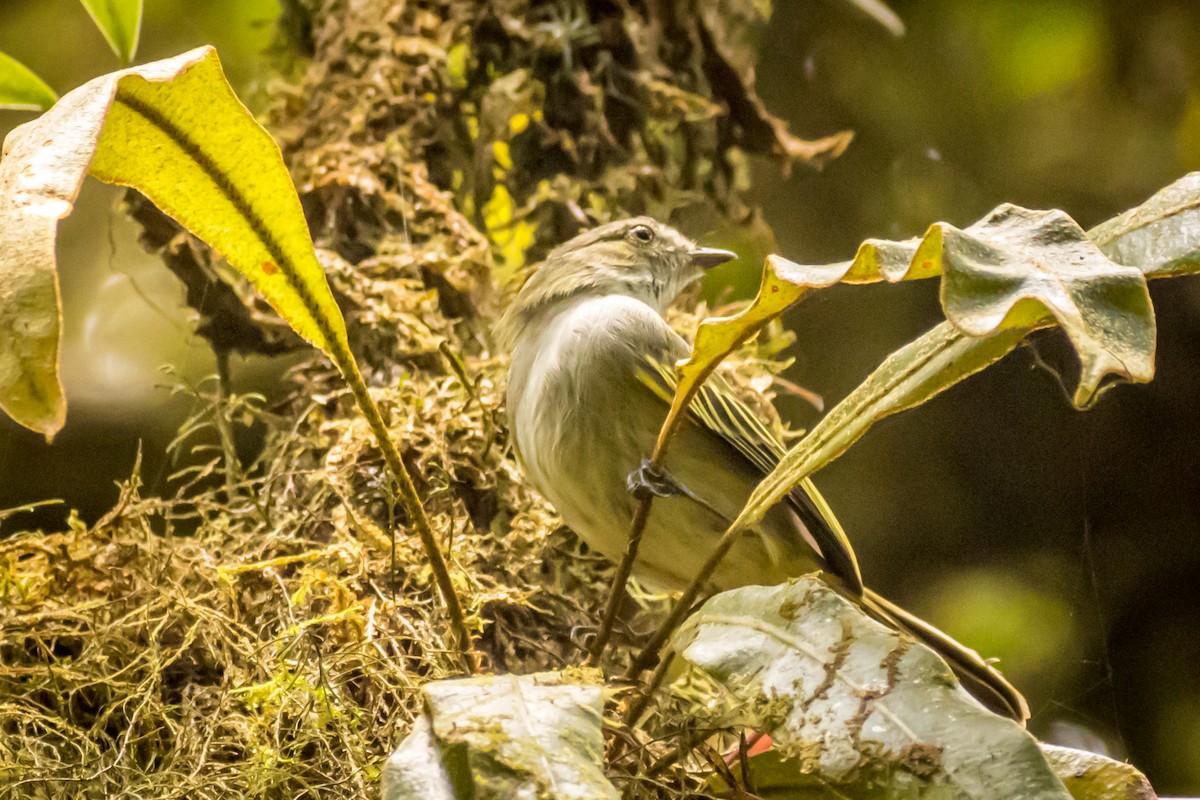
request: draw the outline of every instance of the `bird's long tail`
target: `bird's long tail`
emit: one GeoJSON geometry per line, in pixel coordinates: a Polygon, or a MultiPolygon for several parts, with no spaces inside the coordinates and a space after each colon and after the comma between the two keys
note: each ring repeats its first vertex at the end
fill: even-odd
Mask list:
{"type": "Polygon", "coordinates": [[[861,601],[864,608],[868,613],[882,623],[906,632],[938,653],[949,665],[967,690],[992,711],[1009,717],[1023,725],[1030,715],[1027,702],[1018,690],[998,671],[973,650],[964,646],[943,632],[868,589],[864,589],[861,601]]]}

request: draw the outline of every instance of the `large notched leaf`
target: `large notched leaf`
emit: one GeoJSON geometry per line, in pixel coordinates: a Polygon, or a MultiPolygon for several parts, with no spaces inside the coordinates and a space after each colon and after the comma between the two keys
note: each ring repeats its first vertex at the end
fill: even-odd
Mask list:
{"type": "Polygon", "coordinates": [[[231,91],[213,48],[201,48],[174,58],[101,76],[64,96],[48,113],[10,133],[0,165],[0,356],[0,406],[21,424],[51,436],[62,426],[66,408],[57,376],[59,321],[54,240],[59,220],[69,214],[85,174],[136,188],[243,272],[296,331],[329,354],[347,352],[345,326],[316,257],[298,198],[276,144],[231,91]]]}
{"type": "Polygon", "coordinates": [[[128,64],[136,53],[140,31],[143,7],[143,0],[81,0],[81,2],[117,56],[123,66],[128,64]]]}
{"type": "Polygon", "coordinates": [[[946,321],[891,354],[868,378],[832,409],[782,458],[774,470],[759,483],[731,527],[742,531],[758,522],[769,509],[801,481],[839,456],[877,421],[887,416],[916,406],[1004,356],[1018,345],[1031,328],[1008,328],[984,337],[969,336],[946,321]]]}
{"type": "Polygon", "coordinates": [[[1091,405],[1108,375],[1136,381],[1149,381],[1153,375],[1156,325],[1144,276],[1139,269],[1112,262],[1068,215],[1058,211],[1034,211],[1004,204],[970,227],[961,230],[947,223],[935,223],[922,238],[904,241],[866,240],[853,260],[825,265],[802,265],[773,255],[768,258],[759,292],[752,304],[735,316],[706,320],[698,329],[692,354],[677,367],[680,380],[674,405],[683,408],[716,364],[780,313],[814,289],[838,283],[894,282],[942,276],[941,300],[947,319],[970,336],[986,337],[1006,329],[1033,329],[1052,319],[1062,326],[1079,354],[1082,370],[1074,401],[1080,408],[1091,405]]]}
{"type": "Polygon", "coordinates": [[[615,800],[619,795],[603,773],[604,749],[601,727],[603,699],[598,673],[581,671],[574,674],[546,673],[524,676],[492,676],[431,683],[424,688],[425,714],[385,766],[383,800],[507,800],[518,796],[543,800],[615,800]]]}
{"type": "Polygon", "coordinates": [[[1139,268],[1149,278],[1169,277],[1200,272],[1200,172],[1192,172],[1163,189],[1142,204],[1092,229],[1087,235],[1114,261],[1139,268]]]}
{"type": "Polygon", "coordinates": [[[1154,314],[1144,274],[1138,268],[1118,264],[1106,257],[1075,221],[1061,211],[1033,211],[1006,204],[963,231],[944,223],[933,226],[923,239],[914,260],[942,265],[941,303],[948,320],[969,335],[985,336],[1005,328],[1028,328],[1050,315],[1063,328],[1081,360],[1081,375],[1074,399],[1075,406],[1086,409],[1095,400],[1102,381],[1111,374],[1127,380],[1146,382],[1153,378],[1156,335],[1154,314]]]}
{"type": "Polygon", "coordinates": [[[1066,786],[1075,800],[1154,800],[1157,796],[1146,777],[1132,766],[1094,753],[1044,744],[1040,746],[1051,766],[1066,786]]]}
{"type": "Polygon", "coordinates": [[[53,105],[57,98],[53,90],[34,73],[22,64],[4,53],[0,53],[0,109],[43,111],[53,105]]]}
{"type": "Polygon", "coordinates": [[[842,797],[917,797],[1018,798],[1065,800],[1069,796],[1030,735],[1015,723],[983,709],[957,682],[947,665],[933,651],[874,621],[812,574],[775,587],[750,586],[722,593],[712,598],[676,632],[671,645],[682,657],[723,684],[729,694],[728,712],[732,722],[770,733],[774,750],[795,773],[808,776],[842,797]]]}

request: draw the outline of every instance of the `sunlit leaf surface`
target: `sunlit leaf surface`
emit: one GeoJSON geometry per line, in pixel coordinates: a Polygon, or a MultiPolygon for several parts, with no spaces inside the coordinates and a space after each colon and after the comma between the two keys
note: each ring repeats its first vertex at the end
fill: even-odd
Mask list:
{"type": "Polygon", "coordinates": [[[69,214],[87,171],[104,181],[131,186],[144,194],[244,273],[297,332],[325,351],[347,353],[345,326],[316,257],[298,198],[276,144],[236,97],[223,76],[215,49],[202,48],[171,59],[102,76],[67,94],[50,112],[10,133],[0,171],[0,339],[0,405],[20,423],[51,436],[61,427],[66,409],[57,377],[59,318],[54,241],[58,220],[69,214]]]}
{"type": "Polygon", "coordinates": [[[134,187],[210,246],[247,277],[298,333],[328,353],[335,349],[335,340],[346,341],[343,321],[316,256],[301,205],[276,143],[235,96],[222,72],[214,49],[193,50],[194,61],[169,81],[144,80],[136,73],[121,80],[90,170],[100,180],[134,187]]]}
{"type": "Polygon", "coordinates": [[[575,674],[545,673],[526,676],[495,676],[436,682],[424,686],[425,713],[385,766],[383,800],[502,800],[524,797],[552,800],[615,800],[619,795],[603,773],[604,750],[601,726],[603,700],[597,673],[581,671],[575,674]]]}
{"type": "Polygon", "coordinates": [[[1068,792],[1053,772],[1034,739],[1014,722],[985,710],[958,684],[947,665],[926,647],[871,620],[814,574],[774,587],[749,586],[715,595],[678,630],[671,644],[682,657],[723,684],[731,697],[727,712],[739,724],[770,733],[777,758],[775,777],[781,768],[833,792],[827,796],[872,797],[1068,798],[1068,792]]]}

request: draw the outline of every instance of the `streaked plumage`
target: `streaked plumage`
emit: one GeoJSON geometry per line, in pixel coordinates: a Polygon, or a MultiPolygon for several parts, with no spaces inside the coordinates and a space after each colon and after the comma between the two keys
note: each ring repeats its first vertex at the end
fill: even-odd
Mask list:
{"type": "MultiPolygon", "coordinates": [[[[511,351],[508,392],[509,424],[518,458],[529,480],[558,510],[567,524],[593,548],[616,562],[624,552],[635,502],[626,479],[649,455],[673,393],[672,365],[691,349],[661,315],[683,287],[699,276],[703,262],[718,263],[733,254],[699,248],[673,229],[644,217],[606,225],[584,233],[552,252],[527,281],[500,324],[499,338],[511,351]]],[[[758,482],[779,462],[784,448],[718,377],[709,380],[690,408],[666,461],[670,478],[687,492],[654,500],[634,573],[669,589],[686,587],[758,482]]],[[[718,588],[777,583],[815,569],[824,569],[833,584],[880,620],[911,633],[939,651],[984,702],[1019,719],[1028,716],[1022,697],[978,655],[864,588],[850,543],[814,486],[806,482],[775,508],[729,553],[713,577],[718,588]]]]}

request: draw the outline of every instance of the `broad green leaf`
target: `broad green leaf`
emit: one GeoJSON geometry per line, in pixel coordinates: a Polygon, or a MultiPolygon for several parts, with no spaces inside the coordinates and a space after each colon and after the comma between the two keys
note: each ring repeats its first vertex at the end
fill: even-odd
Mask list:
{"type": "Polygon", "coordinates": [[[891,354],[868,378],[839,403],[786,454],[775,469],[757,486],[731,528],[743,530],[759,521],[767,511],[799,482],[836,458],[880,419],[923,403],[938,393],[996,361],[1011,351],[1032,328],[1005,328],[992,335],[981,337],[967,335],[948,322],[943,322],[912,342],[891,354]]]}
{"type": "Polygon", "coordinates": [[[724,685],[729,697],[723,708],[728,722],[768,732],[783,765],[822,784],[841,797],[927,797],[1014,798],[1066,800],[1069,796],[1031,736],[1014,722],[985,710],[958,684],[948,666],[931,650],[876,622],[813,574],[773,587],[749,586],[715,595],[675,633],[671,646],[687,661],[724,685]]]}
{"type": "Polygon", "coordinates": [[[44,111],[53,105],[57,98],[53,90],[34,73],[22,64],[4,53],[0,53],[0,109],[44,111]]]}
{"type": "Polygon", "coordinates": [[[238,100],[224,78],[214,49],[201,48],[174,58],[101,76],[64,96],[48,113],[10,133],[0,165],[0,376],[0,406],[22,424],[51,436],[62,426],[66,408],[57,376],[59,319],[54,241],[58,221],[71,211],[84,175],[89,171],[99,179],[136,188],[243,272],[296,331],[344,365],[349,359],[344,323],[316,257],[300,204],[277,145],[238,100]]]}
{"type": "Polygon", "coordinates": [[[312,245],[310,233],[295,190],[277,144],[237,98],[225,78],[214,48],[193,51],[195,61],[168,80],[148,80],[135,73],[120,80],[89,172],[101,180],[136,188],[250,279],[269,302],[297,332],[327,353],[347,349],[344,324],[312,245]]]}
{"type": "Polygon", "coordinates": [[[774,259],[773,269],[782,278],[803,288],[828,285],[836,279],[849,283],[904,280],[941,275],[941,301],[947,320],[971,336],[986,336],[1006,328],[1030,327],[1052,317],[1065,331],[1081,359],[1082,370],[1074,401],[1081,409],[1093,403],[1102,382],[1109,374],[1144,383],[1152,378],[1155,346],[1154,314],[1144,276],[1139,268],[1113,263],[1069,216],[1060,211],[1033,211],[1005,203],[965,230],[943,222],[932,225],[922,239],[903,242],[867,241],[852,262],[825,266],[805,266],[774,259]]]}
{"type": "Polygon", "coordinates": [[[143,0],[81,0],[81,2],[117,56],[122,66],[129,64],[137,50],[143,11],[143,0]]]}
{"type": "Polygon", "coordinates": [[[1167,277],[1200,272],[1200,172],[1192,172],[1163,189],[1142,204],[1092,229],[1088,235],[1110,258],[1119,263],[1138,267],[1149,278],[1167,277]]]}
{"type": "Polygon", "coordinates": [[[1146,777],[1132,766],[1094,753],[1044,744],[1040,746],[1051,766],[1066,786],[1075,800],[1154,800],[1157,796],[1146,777]]]}
{"type": "Polygon", "coordinates": [[[556,800],[615,800],[619,795],[604,774],[604,749],[601,729],[603,698],[597,672],[580,671],[573,674],[545,673],[526,676],[493,676],[435,682],[424,686],[425,713],[385,767],[383,800],[505,800],[522,797],[556,800]]]}

